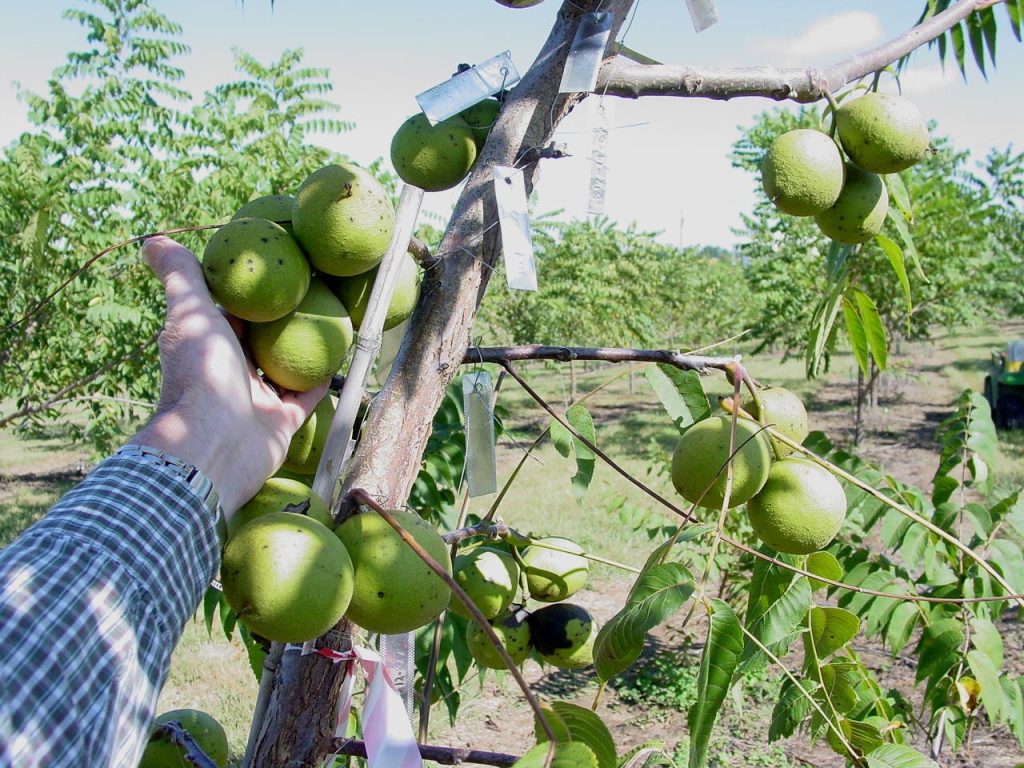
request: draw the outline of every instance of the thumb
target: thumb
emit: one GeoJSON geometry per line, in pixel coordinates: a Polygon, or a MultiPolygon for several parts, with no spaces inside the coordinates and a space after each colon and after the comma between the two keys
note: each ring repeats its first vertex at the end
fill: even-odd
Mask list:
{"type": "Polygon", "coordinates": [[[168,320],[180,320],[183,316],[201,309],[213,309],[213,303],[206,285],[201,266],[196,256],[188,249],[170,238],[161,235],[147,239],[142,246],[142,251],[151,268],[163,284],[166,298],[168,320]]]}

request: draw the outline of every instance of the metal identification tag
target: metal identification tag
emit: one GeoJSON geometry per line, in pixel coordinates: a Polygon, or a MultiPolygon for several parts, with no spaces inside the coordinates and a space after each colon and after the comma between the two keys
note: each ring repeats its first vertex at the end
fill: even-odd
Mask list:
{"type": "Polygon", "coordinates": [[[602,99],[594,105],[592,119],[591,175],[589,184],[588,205],[588,215],[600,215],[604,213],[607,187],[607,168],[611,123],[612,104],[610,100],[602,99]]]}
{"type": "Polygon", "coordinates": [[[505,51],[492,57],[477,65],[455,75],[448,80],[430,88],[414,97],[431,124],[435,124],[456,114],[488,97],[513,86],[519,82],[520,75],[511,59],[509,51],[505,51]]]}
{"type": "Polygon", "coordinates": [[[583,15],[566,60],[559,89],[560,93],[585,92],[592,92],[596,86],[598,74],[611,32],[612,14],[608,12],[591,12],[583,15]]]}
{"type": "Polygon", "coordinates": [[[469,496],[474,497],[493,493],[497,491],[494,419],[492,409],[493,387],[489,373],[481,371],[463,374],[462,382],[464,401],[466,448],[465,470],[469,496]]]}
{"type": "Polygon", "coordinates": [[[686,0],[689,13],[696,32],[701,32],[713,25],[719,21],[719,14],[714,0],[686,0]]]}
{"type": "Polygon", "coordinates": [[[504,166],[493,166],[495,196],[497,205],[507,283],[510,289],[537,291],[536,265],[527,206],[524,177],[522,170],[504,166]]]}

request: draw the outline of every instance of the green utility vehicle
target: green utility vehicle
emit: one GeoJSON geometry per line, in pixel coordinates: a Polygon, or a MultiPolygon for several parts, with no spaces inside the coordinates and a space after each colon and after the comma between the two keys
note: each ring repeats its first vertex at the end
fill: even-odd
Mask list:
{"type": "Polygon", "coordinates": [[[996,425],[1003,428],[1024,428],[1024,340],[1008,341],[1006,351],[993,351],[989,372],[984,381],[984,395],[990,404],[996,425]]]}

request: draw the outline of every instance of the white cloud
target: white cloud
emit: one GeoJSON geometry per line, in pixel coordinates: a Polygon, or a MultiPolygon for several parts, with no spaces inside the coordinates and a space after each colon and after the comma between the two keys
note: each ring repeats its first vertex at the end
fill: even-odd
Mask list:
{"type": "Polygon", "coordinates": [[[962,79],[955,65],[948,61],[945,69],[938,63],[916,68],[909,69],[900,78],[904,93],[911,96],[938,91],[957,84],[962,79]]]}
{"type": "Polygon", "coordinates": [[[879,41],[883,33],[882,23],[877,15],[864,11],[851,11],[824,17],[813,22],[802,32],[792,37],[768,38],[761,41],[761,48],[773,58],[771,63],[782,65],[817,64],[824,58],[830,59],[865,48],[879,41]]]}

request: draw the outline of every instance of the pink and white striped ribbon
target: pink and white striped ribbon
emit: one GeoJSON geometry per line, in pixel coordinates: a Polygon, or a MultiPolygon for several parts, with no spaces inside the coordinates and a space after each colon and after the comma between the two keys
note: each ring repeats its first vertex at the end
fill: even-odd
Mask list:
{"type": "Polygon", "coordinates": [[[424,768],[406,708],[379,654],[367,648],[357,647],[343,654],[326,648],[314,651],[336,662],[348,663],[349,670],[339,695],[335,736],[344,738],[351,709],[356,668],[361,669],[367,681],[367,687],[362,715],[362,726],[369,768],[424,768]]]}

